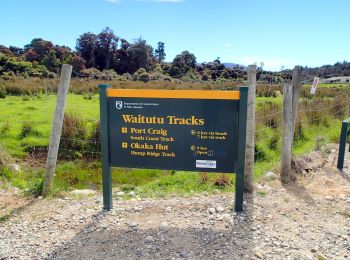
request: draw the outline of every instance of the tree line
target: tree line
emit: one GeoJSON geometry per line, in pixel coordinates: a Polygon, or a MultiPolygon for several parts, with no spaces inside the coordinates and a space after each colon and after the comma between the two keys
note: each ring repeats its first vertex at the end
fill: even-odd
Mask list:
{"type": "MultiPolygon", "coordinates": [[[[79,36],[74,50],[66,46],[55,45],[50,41],[39,38],[34,39],[22,48],[14,46],[8,46],[0,45],[0,78],[7,79],[14,77],[55,77],[63,63],[72,64],[75,76],[90,77],[100,79],[113,79],[126,80],[137,79],[148,81],[153,78],[167,80],[179,79],[187,81],[234,80],[241,81],[246,79],[246,68],[242,66],[227,67],[221,63],[219,57],[210,62],[198,64],[194,54],[186,50],[176,55],[172,62],[165,62],[166,55],[164,43],[160,41],[154,49],[146,40],[141,38],[131,42],[116,35],[111,29],[107,27],[97,34],[88,32],[79,36]]],[[[330,65],[326,65],[319,68],[305,68],[304,72],[308,75],[312,75],[324,78],[335,76],[350,76],[350,63],[345,61],[330,65]]],[[[270,83],[279,83],[291,78],[291,70],[282,70],[278,72],[263,71],[263,62],[258,69],[258,79],[263,82],[270,83]]]]}
{"type": "Polygon", "coordinates": [[[97,34],[89,32],[81,34],[77,39],[75,50],[65,46],[55,45],[50,41],[40,38],[36,38],[22,48],[14,46],[8,46],[0,45],[0,78],[7,79],[17,76],[26,77],[55,77],[63,63],[71,64],[76,75],[90,76],[95,78],[104,77],[108,79],[120,78],[121,79],[128,79],[136,77],[146,80],[153,76],[170,80],[173,78],[180,78],[186,80],[216,80],[217,78],[230,79],[239,79],[245,76],[244,68],[238,66],[235,68],[227,68],[221,63],[219,57],[212,62],[198,64],[194,54],[186,50],[176,55],[172,62],[164,62],[166,57],[165,46],[164,42],[159,42],[155,48],[148,44],[146,40],[141,38],[135,40],[132,43],[116,35],[111,29],[107,27],[97,34]]]}

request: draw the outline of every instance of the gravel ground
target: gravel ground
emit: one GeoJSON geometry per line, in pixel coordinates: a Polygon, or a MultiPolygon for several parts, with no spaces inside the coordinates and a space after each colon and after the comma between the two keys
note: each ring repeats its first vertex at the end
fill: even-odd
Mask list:
{"type": "MultiPolygon", "coordinates": [[[[350,257],[350,172],[340,173],[334,169],[334,153],[321,163],[323,168],[315,169],[295,183],[283,187],[278,180],[258,183],[253,194],[245,195],[244,212],[239,214],[233,212],[233,194],[223,193],[212,195],[201,194],[186,198],[150,199],[136,198],[125,201],[115,198],[113,211],[107,212],[101,211],[101,194],[71,198],[45,200],[39,199],[23,204],[9,215],[9,219],[0,223],[0,259],[346,259],[350,257]]],[[[0,202],[10,198],[6,205],[16,203],[14,196],[3,190],[0,194],[0,202]]]]}

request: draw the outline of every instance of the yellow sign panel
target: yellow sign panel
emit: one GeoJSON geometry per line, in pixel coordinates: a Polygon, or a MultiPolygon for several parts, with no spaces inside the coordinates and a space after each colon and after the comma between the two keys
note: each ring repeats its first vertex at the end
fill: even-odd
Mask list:
{"type": "Polygon", "coordinates": [[[141,98],[159,98],[182,99],[204,99],[225,100],[240,100],[240,95],[239,91],[223,91],[201,90],[148,90],[126,89],[107,89],[107,97],[117,97],[134,98],[132,97],[141,98]]]}

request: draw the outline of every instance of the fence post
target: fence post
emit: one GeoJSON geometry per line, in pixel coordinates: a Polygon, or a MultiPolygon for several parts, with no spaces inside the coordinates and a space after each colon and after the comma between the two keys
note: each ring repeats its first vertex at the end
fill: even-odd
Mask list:
{"type": "Polygon", "coordinates": [[[59,146],[61,135],[64,116],[67,95],[69,87],[71,76],[72,70],[72,66],[67,64],[63,64],[61,74],[57,95],[56,107],[52,124],[50,141],[46,163],[46,172],[44,181],[43,186],[43,190],[42,194],[45,198],[48,195],[52,188],[53,183],[53,179],[55,171],[59,146]]]}
{"type": "Polygon", "coordinates": [[[247,121],[246,128],[247,126],[246,137],[246,148],[245,169],[244,190],[248,192],[253,192],[254,164],[254,151],[255,145],[254,141],[255,129],[255,106],[256,84],[256,65],[248,65],[248,98],[247,117],[247,121]]]}
{"type": "Polygon", "coordinates": [[[300,93],[301,86],[302,72],[302,67],[300,66],[295,66],[293,71],[292,80],[293,95],[292,98],[292,110],[293,118],[292,123],[293,121],[292,129],[293,137],[294,137],[296,122],[298,110],[300,93]]]}
{"type": "Polygon", "coordinates": [[[293,124],[292,119],[293,116],[292,111],[292,84],[284,84],[283,93],[283,132],[282,139],[281,162],[281,181],[284,183],[289,183],[292,178],[291,171],[292,149],[293,131],[292,133],[293,128],[293,124]]]}

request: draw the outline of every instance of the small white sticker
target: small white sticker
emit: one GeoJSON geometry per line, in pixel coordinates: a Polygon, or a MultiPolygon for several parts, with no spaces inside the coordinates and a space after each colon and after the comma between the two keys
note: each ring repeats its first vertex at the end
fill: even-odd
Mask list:
{"type": "Polygon", "coordinates": [[[215,169],[216,167],[216,161],[212,160],[196,160],[196,168],[208,168],[215,169]]]}
{"type": "Polygon", "coordinates": [[[319,78],[317,77],[315,77],[314,80],[312,87],[310,90],[310,94],[315,95],[317,87],[319,82],[319,78]]]}

